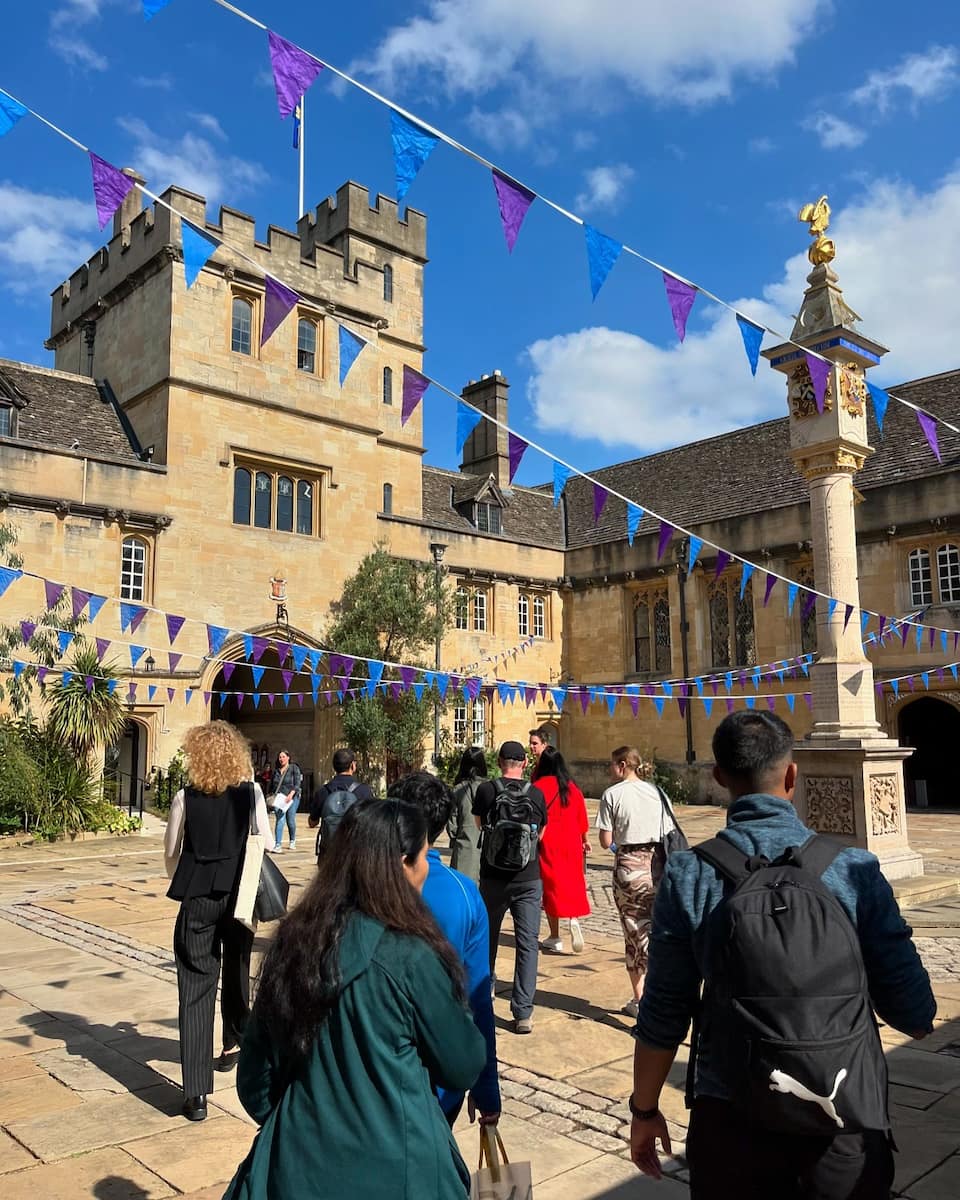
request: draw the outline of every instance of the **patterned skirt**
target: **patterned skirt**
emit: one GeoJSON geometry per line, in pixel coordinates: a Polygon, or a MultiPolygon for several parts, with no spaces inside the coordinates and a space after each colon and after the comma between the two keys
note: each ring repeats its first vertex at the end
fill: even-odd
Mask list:
{"type": "Polygon", "coordinates": [[[643,974],[647,968],[650,933],[655,893],[663,873],[664,859],[662,847],[658,843],[618,847],[613,872],[613,895],[619,914],[624,933],[626,964],[628,970],[643,974]]]}

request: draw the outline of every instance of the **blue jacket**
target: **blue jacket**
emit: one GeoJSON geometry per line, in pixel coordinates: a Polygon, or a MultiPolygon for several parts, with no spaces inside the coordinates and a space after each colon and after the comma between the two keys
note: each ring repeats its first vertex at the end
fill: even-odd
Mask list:
{"type": "MultiPolygon", "coordinates": [[[[635,1035],[642,1043],[658,1049],[674,1049],[683,1041],[698,1002],[705,959],[704,922],[723,897],[724,882],[714,868],[687,851],[670,856],[655,901],[648,968],[635,1035]]],[[[865,965],[873,1008],[883,1021],[904,1033],[930,1028],[937,1008],[928,978],[886,878],[881,873],[878,858],[867,851],[852,848],[843,850],[822,876],[823,883],[834,893],[856,927],[865,965]]],[[[803,825],[789,800],[756,794],[738,798],[728,809],[728,824],[718,835],[750,855],[761,854],[773,859],[790,846],[799,846],[814,833],[803,825]]],[[[697,1063],[695,1094],[726,1098],[722,1080],[712,1074],[707,1054],[700,1054],[697,1063]]]]}
{"type": "MultiPolygon", "coordinates": [[[[500,1112],[501,1104],[497,1070],[496,1038],[489,963],[489,927],[486,909],[477,886],[471,879],[444,865],[436,848],[428,850],[429,871],[421,894],[444,934],[459,955],[466,968],[468,998],[476,1027],[483,1035],[487,1046],[486,1062],[482,1072],[469,1092],[480,1112],[500,1112]]],[[[439,1088],[438,1093],[445,1115],[455,1117],[463,1104],[464,1092],[439,1088]]]]}

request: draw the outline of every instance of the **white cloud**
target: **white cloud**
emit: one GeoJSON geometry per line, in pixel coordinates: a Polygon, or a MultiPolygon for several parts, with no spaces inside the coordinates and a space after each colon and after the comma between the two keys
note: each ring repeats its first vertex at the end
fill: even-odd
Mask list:
{"type": "Polygon", "coordinates": [[[622,199],[628,185],[635,175],[635,171],[627,164],[622,163],[613,165],[599,166],[584,171],[585,190],[578,195],[575,203],[579,210],[615,209],[622,199]]]}
{"type": "Polygon", "coordinates": [[[728,97],[738,76],[768,76],[792,60],[798,44],[815,30],[820,15],[830,7],[830,0],[812,0],[803,6],[788,0],[687,0],[683,5],[625,4],[620,0],[522,0],[429,0],[427,15],[414,17],[390,30],[366,60],[354,67],[373,75],[388,91],[422,84],[425,75],[452,95],[499,92],[507,81],[536,78],[547,83],[567,102],[579,98],[593,103],[598,93],[623,88],[664,101],[697,104],[728,97]]]}
{"type": "MultiPolygon", "coordinates": [[[[535,342],[527,351],[535,370],[527,389],[539,426],[576,437],[598,439],[626,455],[636,450],[650,451],[705,437],[785,413],[785,384],[761,359],[756,380],[751,378],[734,315],[698,299],[683,346],[670,339],[669,309],[663,299],[663,347],[631,332],[596,327],[535,342]]],[[[960,166],[927,193],[889,178],[871,181],[856,200],[835,213],[830,232],[839,246],[836,266],[847,301],[863,317],[862,332],[892,349],[875,375],[881,382],[894,383],[958,367],[955,330],[960,323],[960,299],[951,265],[960,259],[960,166]]],[[[740,311],[787,334],[801,300],[809,265],[803,252],[786,261],[777,279],[764,288],[761,296],[733,301],[740,311]]],[[[722,290],[716,279],[702,279],[703,284],[722,290]]],[[[643,268],[623,261],[617,270],[643,268]]]]}
{"type": "Polygon", "coordinates": [[[210,141],[190,131],[171,141],[162,140],[139,118],[119,118],[118,124],[134,139],[134,148],[131,156],[137,167],[146,178],[152,191],[159,192],[172,183],[205,196],[209,200],[234,200],[267,180],[267,174],[259,164],[219,152],[210,141]]]}
{"type": "Polygon", "coordinates": [[[100,19],[104,5],[110,0],[62,0],[61,5],[51,13],[49,23],[49,44],[51,49],[69,65],[89,70],[104,71],[109,67],[109,59],[78,33],[79,29],[100,19]]]}
{"type": "Polygon", "coordinates": [[[173,90],[174,85],[174,79],[168,74],[156,76],[137,76],[133,78],[132,82],[141,88],[167,91],[173,90]]]}
{"type": "Polygon", "coordinates": [[[52,289],[93,254],[96,244],[86,239],[95,226],[95,216],[91,201],[35,192],[9,182],[0,182],[0,273],[4,280],[4,286],[17,295],[34,297],[52,289]]]}
{"type": "Polygon", "coordinates": [[[907,55],[894,67],[885,71],[878,70],[870,73],[865,82],[851,93],[851,99],[858,104],[875,108],[880,113],[886,112],[899,99],[906,99],[914,105],[920,102],[940,99],[957,83],[959,62],[956,47],[933,45],[926,52],[907,55]]]}
{"type": "Polygon", "coordinates": [[[748,142],[748,151],[752,154],[766,154],[774,152],[777,147],[775,142],[770,137],[762,136],[751,138],[748,142]]]}
{"type": "Polygon", "coordinates": [[[825,149],[853,149],[862,144],[867,138],[867,133],[862,129],[833,114],[822,111],[801,123],[802,127],[816,134],[825,149]]]}
{"type": "Polygon", "coordinates": [[[222,140],[227,140],[227,136],[216,116],[206,113],[190,113],[189,116],[193,122],[214,136],[222,140]]]}

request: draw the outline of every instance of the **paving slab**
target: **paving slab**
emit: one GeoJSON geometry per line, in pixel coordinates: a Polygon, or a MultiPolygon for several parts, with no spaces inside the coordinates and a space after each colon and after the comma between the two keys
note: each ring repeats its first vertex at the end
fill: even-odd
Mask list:
{"type": "Polygon", "coordinates": [[[231,1178],[239,1164],[248,1153],[255,1132],[249,1125],[230,1116],[224,1115],[195,1124],[184,1122],[178,1128],[124,1144],[124,1149],[136,1160],[181,1191],[196,1190],[231,1178]]]}
{"type": "Polygon", "coordinates": [[[894,1192],[908,1191],[910,1187],[948,1159],[957,1150],[958,1134],[956,1121],[942,1121],[933,1115],[935,1109],[920,1111],[892,1104],[890,1108],[894,1134],[899,1150],[895,1157],[896,1174],[894,1192]]]}
{"type": "Polygon", "coordinates": [[[24,1025],[22,1029],[0,1032],[0,1059],[62,1047],[75,1035],[75,1028],[71,1025],[53,1019],[45,1023],[37,1025],[24,1025]]]}
{"type": "Polygon", "coordinates": [[[13,1079],[0,1083],[0,1120],[8,1129],[17,1121],[60,1112],[79,1107],[83,1101],[73,1090],[42,1072],[39,1076],[13,1079]]]}
{"type": "Polygon", "coordinates": [[[960,1155],[954,1154],[952,1157],[911,1185],[906,1194],[909,1200],[956,1200],[960,1193],[960,1155]]]}
{"type": "Polygon", "coordinates": [[[640,1174],[629,1160],[621,1156],[606,1154],[601,1157],[564,1173],[537,1187],[535,1191],[536,1200],[660,1200],[687,1200],[689,1189],[686,1184],[673,1179],[652,1180],[640,1174]]]}
{"type": "Polygon", "coordinates": [[[77,1093],[94,1092],[110,1092],[115,1093],[136,1092],[165,1082],[157,1073],[134,1059],[87,1036],[81,1036],[62,1049],[48,1051],[34,1056],[36,1063],[57,1080],[77,1093]]]}
{"type": "Polygon", "coordinates": [[[39,1161],[12,1137],[0,1128],[0,1175],[5,1175],[35,1164],[39,1161]]]}
{"type": "Polygon", "coordinates": [[[3,1200],[77,1200],[81,1197],[92,1197],[96,1200],[157,1200],[174,1195],[174,1189],[125,1153],[122,1149],[111,1147],[62,1162],[37,1165],[3,1177],[3,1200]]]}
{"type": "MultiPolygon", "coordinates": [[[[500,1130],[508,1156],[512,1162],[531,1162],[535,1195],[539,1198],[539,1186],[547,1180],[584,1164],[593,1162],[602,1155],[597,1150],[571,1138],[534,1125],[530,1122],[503,1117],[500,1124],[500,1130]]],[[[455,1130],[457,1141],[466,1164],[473,1170],[478,1160],[479,1140],[477,1127],[468,1127],[455,1130]]]]}
{"type": "Polygon", "coordinates": [[[889,1051],[886,1056],[891,1082],[933,1091],[947,1092],[960,1087],[960,1058],[907,1047],[898,1047],[889,1051]]]}
{"type": "Polygon", "coordinates": [[[557,1079],[564,1079],[569,1076],[622,1059],[625,1053],[632,1052],[632,1040],[626,1029],[620,1031],[602,1024],[559,1013],[554,1021],[544,1028],[543,1035],[538,1034],[536,1020],[533,1035],[521,1037],[503,1037],[498,1040],[498,1057],[503,1061],[557,1079]]]}

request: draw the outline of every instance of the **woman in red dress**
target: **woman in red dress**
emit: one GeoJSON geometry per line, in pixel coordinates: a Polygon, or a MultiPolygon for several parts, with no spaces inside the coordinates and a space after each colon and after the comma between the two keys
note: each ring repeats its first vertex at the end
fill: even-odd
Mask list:
{"type": "Polygon", "coordinates": [[[590,849],[588,834],[589,824],[583,794],[570,775],[562,755],[557,749],[547,746],[542,752],[531,779],[546,799],[548,818],[540,845],[540,866],[543,889],[543,904],[551,935],[540,943],[542,950],[563,954],[564,947],[559,928],[560,919],[570,918],[571,945],[574,953],[580,953],[585,945],[578,919],[591,913],[585,885],[584,856],[590,849]]]}

